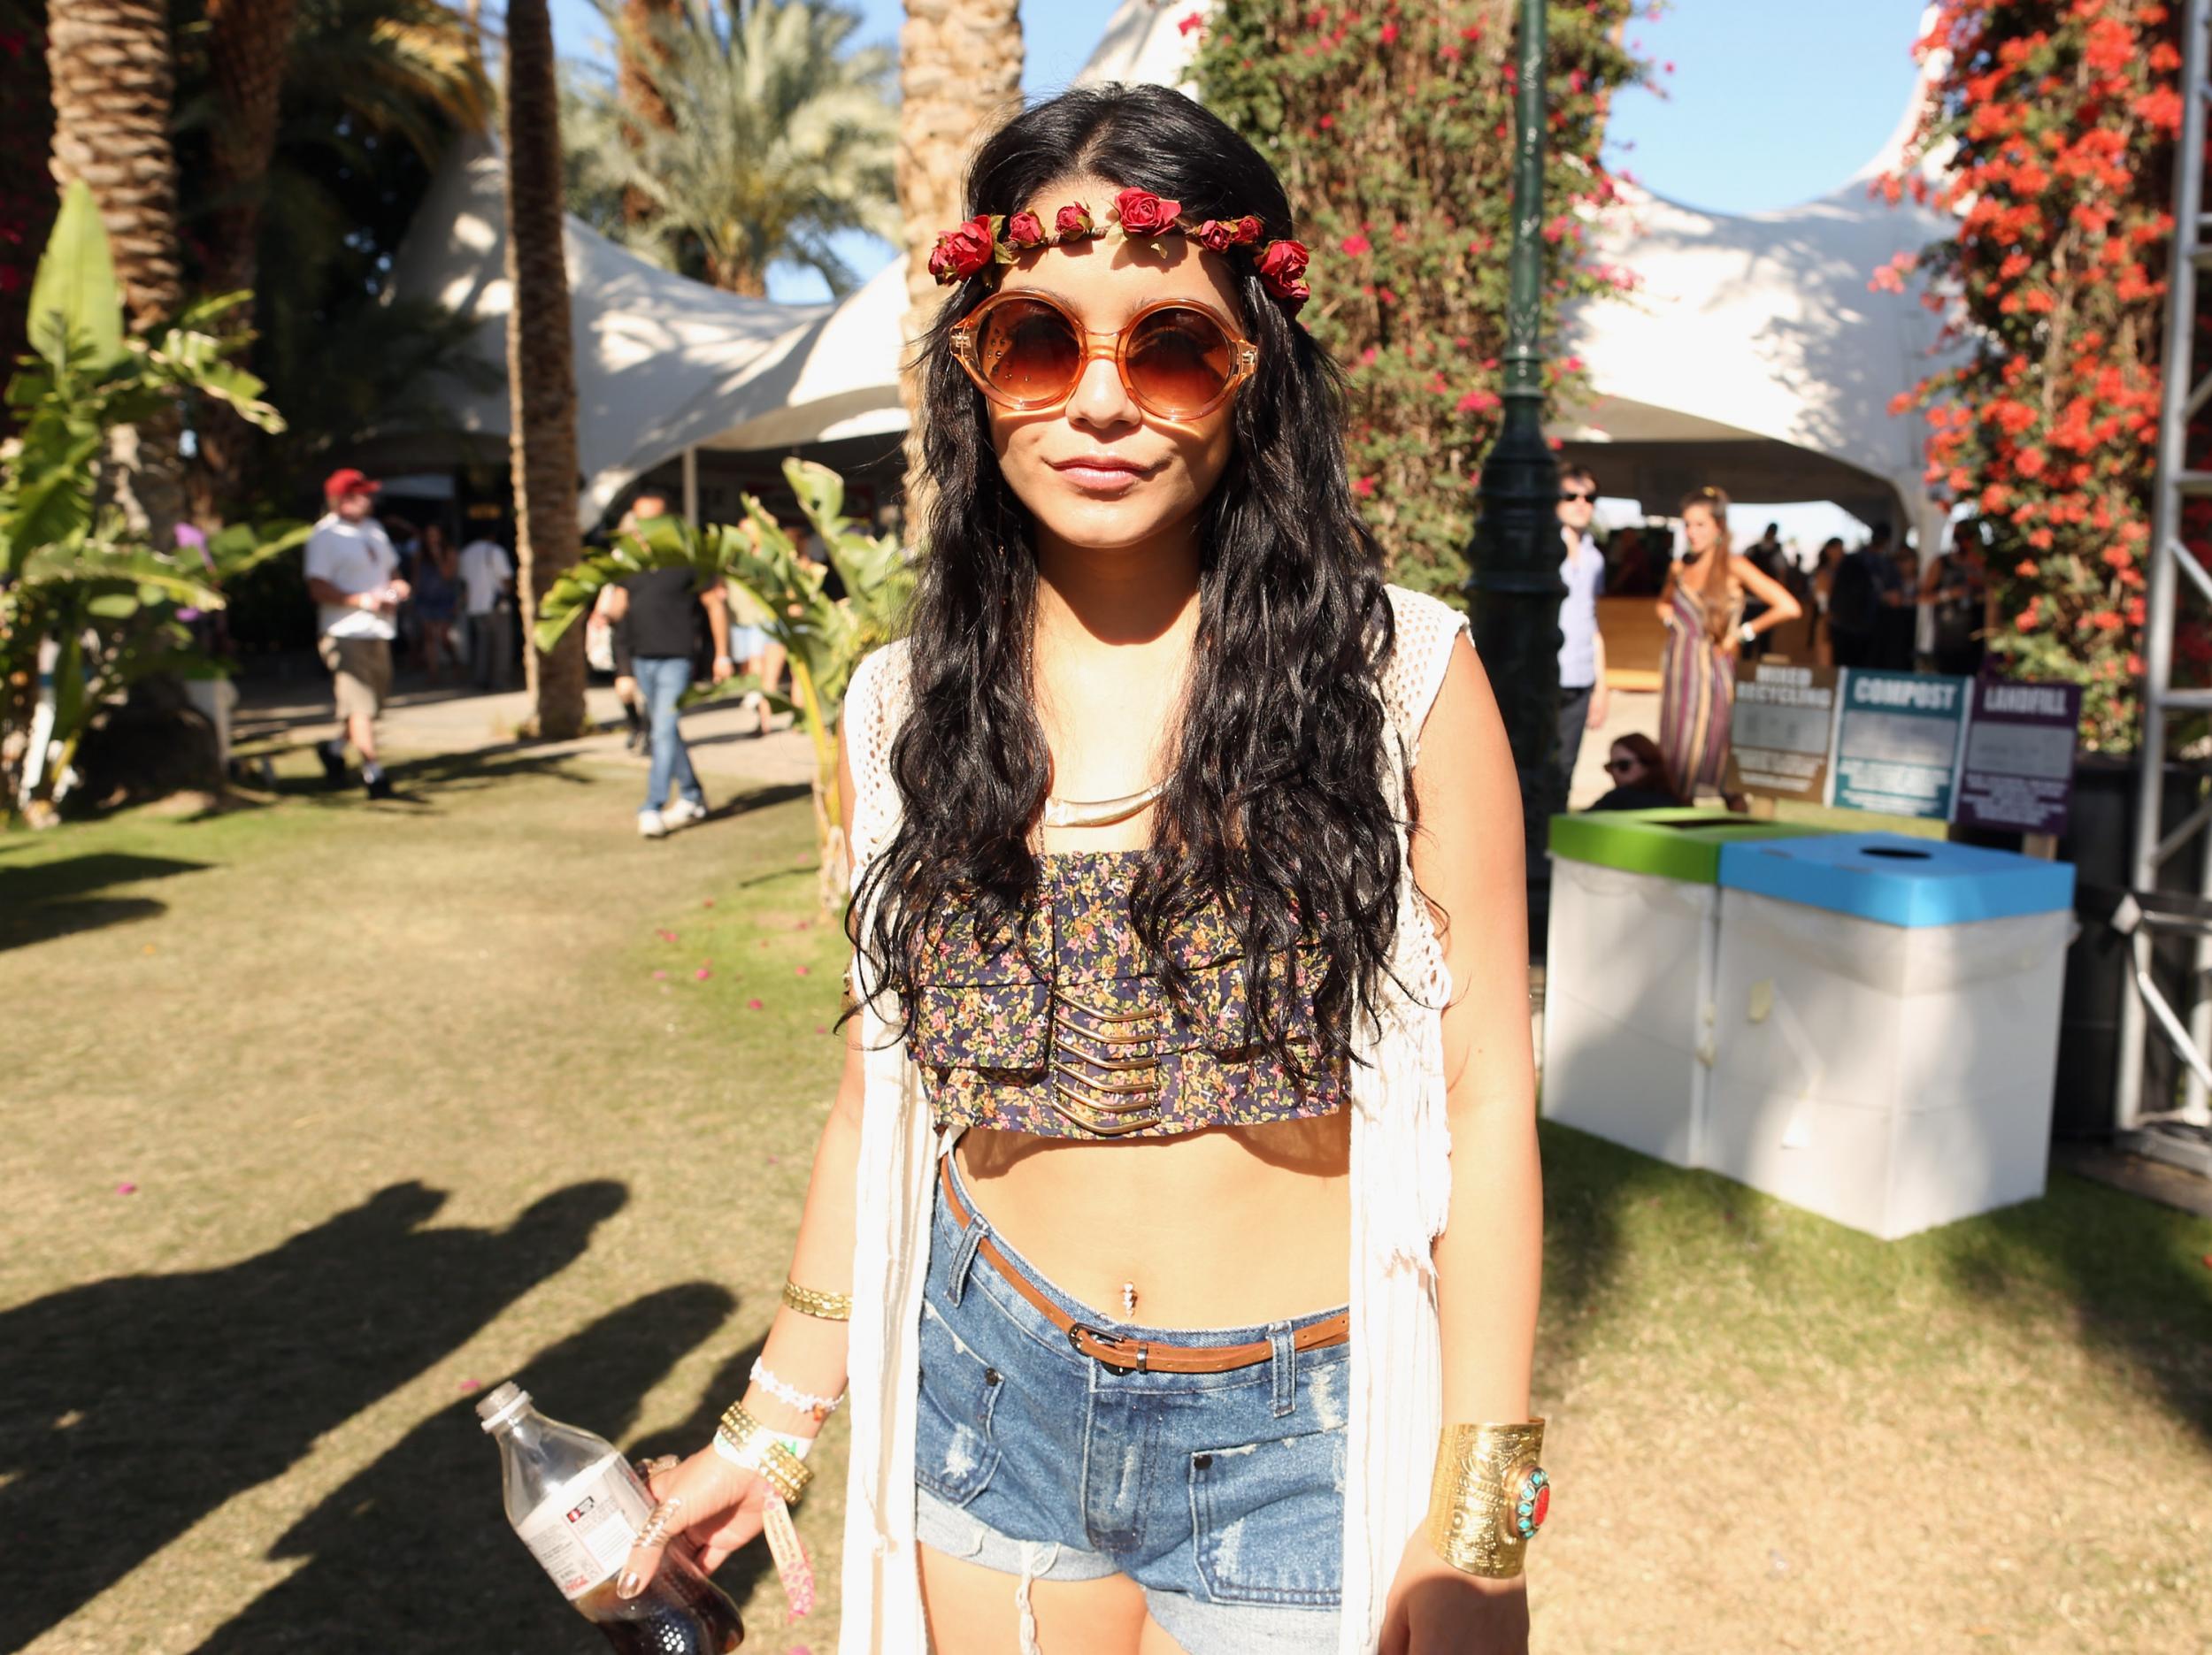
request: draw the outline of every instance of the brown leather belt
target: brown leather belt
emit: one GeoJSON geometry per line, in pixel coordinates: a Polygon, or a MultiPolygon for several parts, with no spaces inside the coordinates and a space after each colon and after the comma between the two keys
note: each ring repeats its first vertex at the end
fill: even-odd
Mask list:
{"type": "MultiPolygon", "coordinates": [[[[977,1251],[1023,1299],[1066,1336],[1076,1352],[1120,1371],[1205,1374],[1229,1371],[1268,1361],[1273,1356],[1273,1343],[1265,1340],[1232,1345],[1199,1347],[1157,1344],[1108,1336],[1068,1316],[1016,1268],[987,1235],[977,1243],[977,1251]]],[[[1332,1346],[1349,1340],[1348,1309],[1299,1328],[1291,1340],[1294,1350],[1301,1352],[1332,1346]]],[[[949,1155],[941,1159],[941,1177],[948,1210],[964,1232],[974,1220],[960,1199],[949,1155]]]]}

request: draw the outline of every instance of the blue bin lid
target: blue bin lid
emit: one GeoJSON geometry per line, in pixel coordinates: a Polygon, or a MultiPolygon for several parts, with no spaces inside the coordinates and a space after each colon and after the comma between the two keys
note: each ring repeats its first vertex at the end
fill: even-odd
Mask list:
{"type": "Polygon", "coordinates": [[[1724,845],[1721,849],[1719,883],[1723,887],[1754,892],[1778,900],[1903,927],[1944,926],[2070,908],[2076,871],[2069,863],[2046,862],[2013,853],[1886,833],[1863,833],[1724,845]]]}

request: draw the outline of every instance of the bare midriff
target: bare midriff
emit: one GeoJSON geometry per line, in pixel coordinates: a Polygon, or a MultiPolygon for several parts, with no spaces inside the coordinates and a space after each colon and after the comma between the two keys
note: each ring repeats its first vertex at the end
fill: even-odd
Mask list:
{"type": "Polygon", "coordinates": [[[1103,1141],[972,1128],[958,1141],[959,1164],[978,1208],[1004,1241],[1064,1292],[1112,1320],[1153,1327],[1196,1329],[1245,1327],[1335,1309],[1349,1296],[1349,1115],[1340,1111],[1304,1119],[1208,1128],[1173,1137],[1103,1141]],[[1125,1283],[1136,1290],[1134,1311],[1123,1311],[1125,1283]]]}

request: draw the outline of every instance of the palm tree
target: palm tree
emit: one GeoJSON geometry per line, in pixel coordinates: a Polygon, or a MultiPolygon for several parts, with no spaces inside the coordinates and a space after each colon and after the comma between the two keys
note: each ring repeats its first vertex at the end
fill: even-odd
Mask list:
{"type": "MultiPolygon", "coordinates": [[[[267,170],[276,137],[287,53],[295,12],[294,0],[208,0],[206,51],[217,104],[211,136],[207,187],[211,201],[204,280],[208,291],[246,295],[227,321],[242,333],[252,330],[257,243],[267,170]]],[[[219,519],[228,504],[238,502],[255,429],[226,406],[207,407],[196,427],[198,463],[192,479],[195,515],[204,522],[219,519]]]]}
{"type": "MultiPolygon", "coordinates": [[[[379,216],[403,219],[454,132],[482,130],[491,101],[473,34],[463,17],[438,0],[205,0],[204,22],[183,31],[178,44],[179,118],[188,162],[181,190],[184,223],[202,255],[197,284],[210,292],[249,291],[250,301],[227,318],[232,327],[260,329],[252,364],[297,406],[306,407],[300,383],[286,383],[283,366],[303,328],[318,341],[333,328],[332,298],[374,286],[376,272],[355,278],[343,267],[373,260],[387,235],[379,216]],[[284,226],[283,257],[265,264],[258,257],[263,224],[284,226]],[[400,210],[379,215],[374,203],[403,191],[400,210]]],[[[249,429],[221,408],[206,408],[196,422],[199,444],[189,478],[195,517],[210,521],[242,506],[269,457],[249,429]]]]}
{"type": "MultiPolygon", "coordinates": [[[[909,0],[900,41],[900,103],[896,180],[909,300],[903,325],[904,360],[912,360],[911,345],[927,327],[942,300],[926,264],[937,234],[960,219],[964,165],[979,135],[1018,107],[1024,50],[1018,0],[909,0]]],[[[907,444],[907,521],[920,521],[926,492],[916,418],[907,444]]],[[[902,378],[902,393],[910,416],[918,415],[918,379],[910,372],[902,378]]]]}
{"type": "MultiPolygon", "coordinates": [[[[169,134],[174,90],[168,14],[164,0],[50,0],[47,50],[54,114],[51,165],[58,186],[82,179],[90,188],[109,239],[130,329],[148,333],[181,309],[182,289],[177,228],[176,168],[169,134]]],[[[156,546],[171,546],[183,505],[178,453],[180,418],[171,402],[140,421],[111,433],[109,478],[131,524],[156,546]]]]}
{"type": "Polygon", "coordinates": [[[860,19],[820,0],[689,0],[642,24],[628,6],[595,0],[620,44],[620,74],[581,77],[572,83],[573,205],[603,232],[729,292],[763,295],[769,264],[785,259],[817,269],[835,294],[849,290],[856,278],[831,245],[837,232],[858,228],[888,237],[895,230],[892,154],[897,119],[889,102],[890,55],[875,48],[841,54],[860,19]],[[649,116],[641,97],[648,88],[666,113],[665,124],[649,116]]]}
{"type": "MultiPolygon", "coordinates": [[[[559,86],[547,0],[511,0],[507,11],[507,81],[503,116],[507,170],[506,274],[513,295],[508,321],[512,470],[521,597],[526,617],[535,616],[541,598],[576,561],[578,555],[576,406],[568,281],[565,272],[559,86]]],[[[571,637],[549,651],[526,649],[526,673],[535,703],[535,734],[546,739],[565,739],[581,729],[584,712],[581,638],[571,637]]]]}

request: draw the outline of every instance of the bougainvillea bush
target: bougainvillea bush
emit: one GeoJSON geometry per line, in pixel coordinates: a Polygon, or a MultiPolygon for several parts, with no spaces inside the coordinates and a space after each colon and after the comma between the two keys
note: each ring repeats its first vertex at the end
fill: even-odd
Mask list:
{"type": "MultiPolygon", "coordinates": [[[[1304,322],[1350,373],[1348,449],[1354,487],[1402,582],[1450,594],[1464,581],[1479,462],[1498,429],[1511,225],[1512,0],[1383,0],[1326,8],[1278,0],[1222,0],[1202,21],[1194,12],[1183,26],[1204,32],[1194,71],[1200,97],[1265,152],[1284,179],[1313,258],[1304,322]]],[[[1611,202],[1616,184],[1600,157],[1609,96],[1644,75],[1618,31],[1639,7],[1624,0],[1549,6],[1550,121],[1547,149],[1545,326],[1550,338],[1563,303],[1611,293],[1632,279],[1587,257],[1585,210],[1611,202]]],[[[1552,364],[1550,391],[1571,401],[1586,388],[1580,363],[1568,357],[1552,364]]]]}
{"type": "MultiPolygon", "coordinates": [[[[2153,0],[1939,0],[1918,52],[1946,54],[1932,104],[1890,195],[1909,189],[1957,214],[1957,231],[1918,260],[1927,303],[1947,316],[1947,340],[1963,348],[1957,364],[1931,377],[1899,405],[1924,404],[1930,430],[1927,479],[1934,491],[1978,511],[1991,542],[2000,613],[1991,647],[2019,676],[2084,684],[2083,742],[2090,748],[2124,752],[2134,746],[2169,248],[2171,241],[2171,160],[2183,115],[2176,11],[2153,0]],[[1925,183],[1917,163],[1952,149],[1940,185],[1925,183]]],[[[1876,272],[1876,287],[1902,287],[1911,260],[1876,272]]]]}

